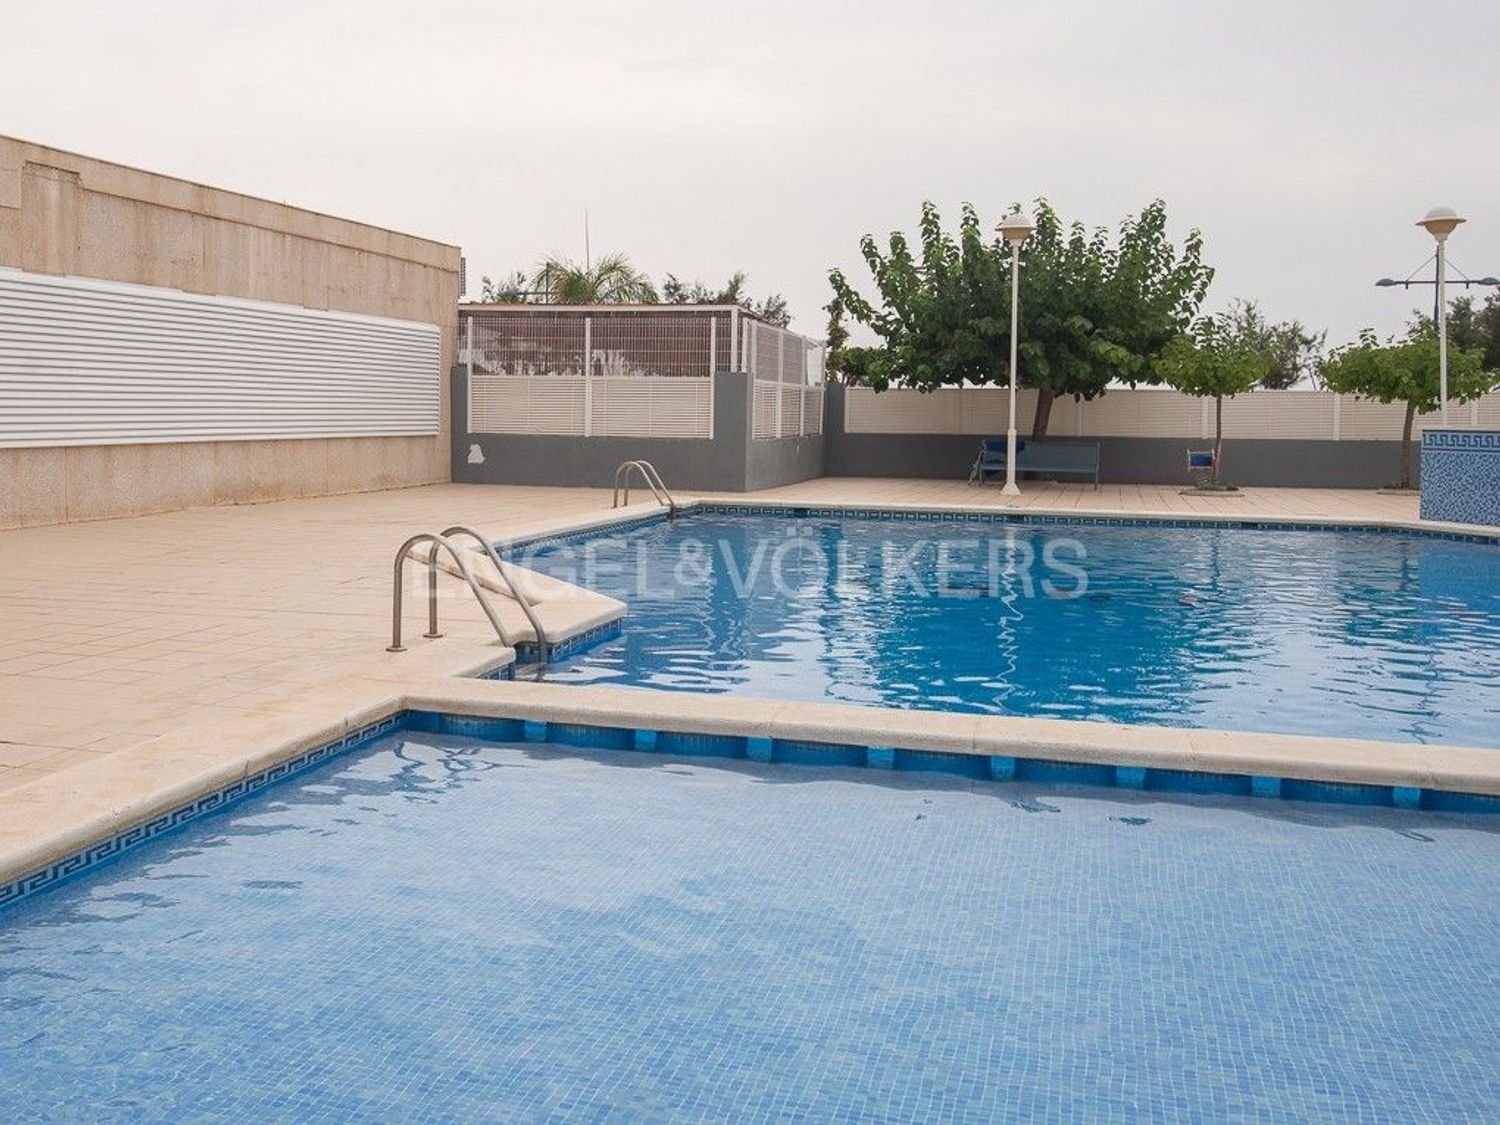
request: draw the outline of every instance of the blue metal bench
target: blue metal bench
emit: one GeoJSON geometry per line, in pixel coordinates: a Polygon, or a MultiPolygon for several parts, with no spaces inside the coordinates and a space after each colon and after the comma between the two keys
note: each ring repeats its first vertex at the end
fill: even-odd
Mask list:
{"type": "MultiPolygon", "coordinates": [[[[1079,475],[1092,478],[1095,490],[1099,489],[1100,447],[1098,442],[1052,440],[1035,441],[1017,439],[1016,468],[1018,472],[1030,472],[1079,475]]],[[[981,483],[994,476],[1004,477],[1006,473],[1007,442],[1004,437],[984,438],[969,477],[970,484],[981,483]]]]}

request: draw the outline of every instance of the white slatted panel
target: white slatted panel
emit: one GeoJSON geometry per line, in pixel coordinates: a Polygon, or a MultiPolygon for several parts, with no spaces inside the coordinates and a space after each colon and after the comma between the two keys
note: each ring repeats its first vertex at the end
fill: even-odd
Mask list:
{"type": "Polygon", "coordinates": [[[778,382],[756,379],[753,384],[753,440],[769,440],[778,437],[778,418],[777,404],[778,382]]]}
{"type": "Polygon", "coordinates": [[[186,293],[174,290],[0,269],[0,448],[225,440],[433,434],[439,433],[440,338],[435,325],[186,293]]]}
{"type": "Polygon", "coordinates": [[[823,434],[824,392],[822,386],[804,387],[804,393],[806,397],[805,414],[805,434],[823,434]]]}
{"type": "MultiPolygon", "coordinates": [[[[990,388],[966,388],[953,392],[933,392],[937,394],[955,393],[960,396],[960,433],[978,435],[991,435],[1005,432],[1009,413],[1007,391],[990,388]]],[[[1017,390],[1017,428],[1028,432],[1034,415],[1036,395],[1035,391],[1017,390]]]]}
{"type": "Polygon", "coordinates": [[[470,384],[470,431],[476,433],[509,433],[583,436],[585,432],[585,379],[579,376],[526,377],[522,376],[494,376],[476,372],[470,384]]]}
{"type": "Polygon", "coordinates": [[[1202,408],[1200,400],[1169,390],[1113,390],[1082,404],[1082,435],[1094,436],[1199,437],[1201,432],[1202,408]]]}
{"type": "Polygon", "coordinates": [[[707,378],[608,377],[594,379],[592,430],[593,435],[704,439],[713,437],[713,381],[707,378]]]}
{"type": "Polygon", "coordinates": [[[781,402],[781,421],[779,436],[787,437],[800,435],[802,423],[802,388],[788,385],[784,387],[781,402]]]}
{"type": "Polygon", "coordinates": [[[1261,402],[1265,407],[1265,432],[1261,434],[1247,434],[1242,436],[1293,439],[1333,440],[1334,436],[1334,393],[1322,391],[1267,390],[1237,397],[1225,402],[1226,433],[1242,437],[1237,431],[1229,430],[1227,422],[1230,403],[1261,402]]]}
{"type": "MultiPolygon", "coordinates": [[[[1224,427],[1227,438],[1335,440],[1335,398],[1339,415],[1337,437],[1342,440],[1392,440],[1399,438],[1404,407],[1320,391],[1258,391],[1224,400],[1224,427]]],[[[899,388],[881,392],[851,387],[845,393],[846,433],[999,434],[1005,431],[1008,412],[1004,388],[946,388],[927,393],[899,388]]],[[[1199,438],[1212,435],[1214,402],[1163,389],[1116,389],[1086,403],[1061,398],[1053,406],[1048,432],[1051,436],[1199,438]]],[[[1449,408],[1452,426],[1500,429],[1500,394],[1489,394],[1474,404],[1454,404],[1449,408]]],[[[1036,391],[1018,392],[1017,429],[1029,433],[1035,410],[1036,391]]],[[[1437,411],[1417,417],[1413,433],[1442,426],[1437,411]]]]}
{"type": "Polygon", "coordinates": [[[954,390],[939,390],[928,393],[903,389],[893,389],[878,393],[867,388],[849,388],[846,394],[846,433],[961,433],[961,394],[954,390]]]}
{"type": "MultiPolygon", "coordinates": [[[[1474,410],[1473,416],[1476,428],[1493,430],[1500,429],[1500,394],[1492,394],[1484,397],[1473,404],[1474,410]]],[[[1465,406],[1465,410],[1470,408],[1465,406]]]]}
{"type": "Polygon", "coordinates": [[[1340,440],[1394,440],[1399,441],[1405,408],[1402,404],[1383,404],[1373,400],[1343,395],[1340,406],[1340,440]]]}

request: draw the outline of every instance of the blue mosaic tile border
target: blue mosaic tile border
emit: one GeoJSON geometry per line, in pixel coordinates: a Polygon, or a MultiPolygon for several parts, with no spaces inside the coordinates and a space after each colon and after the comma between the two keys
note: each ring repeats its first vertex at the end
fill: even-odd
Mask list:
{"type": "Polygon", "coordinates": [[[717,734],[699,734],[630,727],[604,727],[580,723],[458,717],[435,712],[412,712],[408,722],[421,730],[551,744],[594,750],[623,750],[794,765],[839,766],[905,772],[933,772],[987,781],[1020,781],[1051,786],[1078,786],[1162,793],[1213,794],[1408,809],[1500,815],[1500,797],[1414,787],[1311,781],[1289,778],[1090,763],[1075,763],[1009,756],[965,754],[852,744],[821,743],[717,734]],[[482,734],[484,724],[489,724],[502,733],[482,734]]]}
{"type": "Polygon", "coordinates": [[[939,773],[975,780],[1116,789],[1161,793],[1217,794],[1464,814],[1500,815],[1500,797],[1426,788],[1312,781],[1298,779],[1088,763],[1071,763],[1011,756],[962,754],[854,744],[829,744],[732,735],[683,733],[651,729],[406,711],[365,726],[337,740],[306,751],[0,885],[0,909],[56,885],[59,881],[93,870],[144,843],[384,735],[405,729],[498,741],[527,741],[595,750],[621,750],[815,767],[837,766],[889,771],[939,773]]]}
{"type": "MultiPolygon", "coordinates": [[[[606,537],[619,531],[630,530],[649,524],[667,522],[672,516],[664,509],[659,509],[630,520],[623,520],[617,523],[565,532],[545,533],[501,541],[497,549],[507,552],[541,546],[552,546],[606,537]]],[[[679,509],[678,516],[685,515],[694,508],[679,509]]]]}
{"type": "MultiPolygon", "coordinates": [[[[1276,520],[1237,515],[1208,515],[1192,519],[1146,515],[1132,516],[1066,515],[1017,511],[949,511],[871,507],[808,506],[789,503],[742,504],[719,502],[696,502],[679,510],[676,518],[688,518],[696,514],[766,516],[792,518],[848,518],[912,522],[1164,528],[1188,530],[1208,527],[1253,530],[1407,535],[1453,541],[1500,545],[1500,536],[1435,528],[1395,527],[1372,523],[1346,524],[1276,520]]],[[[558,533],[546,533],[504,542],[507,551],[585,542],[649,524],[667,522],[670,516],[663,510],[616,524],[558,533]]]]}
{"type": "Polygon", "coordinates": [[[1474,430],[1454,430],[1445,429],[1424,431],[1422,442],[1423,448],[1456,449],[1466,451],[1479,451],[1500,455],[1500,431],[1474,430]]]}
{"type": "Polygon", "coordinates": [[[406,720],[406,713],[398,713],[356,730],[335,741],[310,749],[144,822],[135,825],[42,867],[0,885],[0,908],[50,887],[60,880],[95,868],[144,843],[189,822],[216,811],[289,777],[401,728],[406,720]]]}
{"type": "MultiPolygon", "coordinates": [[[[600,642],[619,636],[622,631],[623,619],[618,619],[594,627],[576,635],[548,646],[548,660],[555,661],[570,657],[600,642]]],[[[534,642],[522,642],[516,645],[517,663],[530,663],[538,661],[541,655],[540,646],[534,642]]],[[[495,679],[513,678],[513,665],[488,673],[480,678],[495,679]],[[503,671],[510,672],[510,676],[496,674],[503,671]]]]}
{"type": "Polygon", "coordinates": [[[694,514],[782,516],[792,518],[843,518],[889,520],[895,522],[959,523],[1167,528],[1176,529],[1224,528],[1254,530],[1405,535],[1500,545],[1499,536],[1431,528],[1396,528],[1380,524],[1301,523],[1231,515],[1186,519],[1163,516],[1116,516],[1070,515],[1001,511],[972,512],[763,504],[750,505],[705,503],[684,511],[683,515],[694,514]]]}

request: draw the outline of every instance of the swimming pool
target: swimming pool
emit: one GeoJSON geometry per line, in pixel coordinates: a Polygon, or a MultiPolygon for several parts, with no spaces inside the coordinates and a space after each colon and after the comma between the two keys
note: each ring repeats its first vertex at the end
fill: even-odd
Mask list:
{"type": "Polygon", "coordinates": [[[937,776],[674,759],[399,731],[0,913],[0,1115],[17,1119],[633,1119],[994,1120],[1004,1116],[1482,1120],[1499,1114],[1500,986],[1491,958],[1500,909],[1492,893],[1500,836],[1480,820],[1389,810],[995,785],[937,776]]]}
{"type": "Polygon", "coordinates": [[[576,683],[619,683],[673,690],[1045,717],[1500,747],[1500,545],[1386,531],[1269,529],[1257,527],[1047,524],[743,514],[709,510],[517,549],[517,561],[623,599],[631,609],[618,636],[558,661],[547,678],[576,683]]]}

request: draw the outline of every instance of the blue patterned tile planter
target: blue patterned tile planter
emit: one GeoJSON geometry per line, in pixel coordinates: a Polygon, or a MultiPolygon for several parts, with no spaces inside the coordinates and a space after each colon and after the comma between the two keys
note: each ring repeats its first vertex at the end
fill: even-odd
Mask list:
{"type": "Polygon", "coordinates": [[[1500,431],[1456,430],[1428,430],[1423,435],[1421,458],[1421,495],[1420,514],[1423,519],[1479,525],[1500,525],[1500,431]]]}

